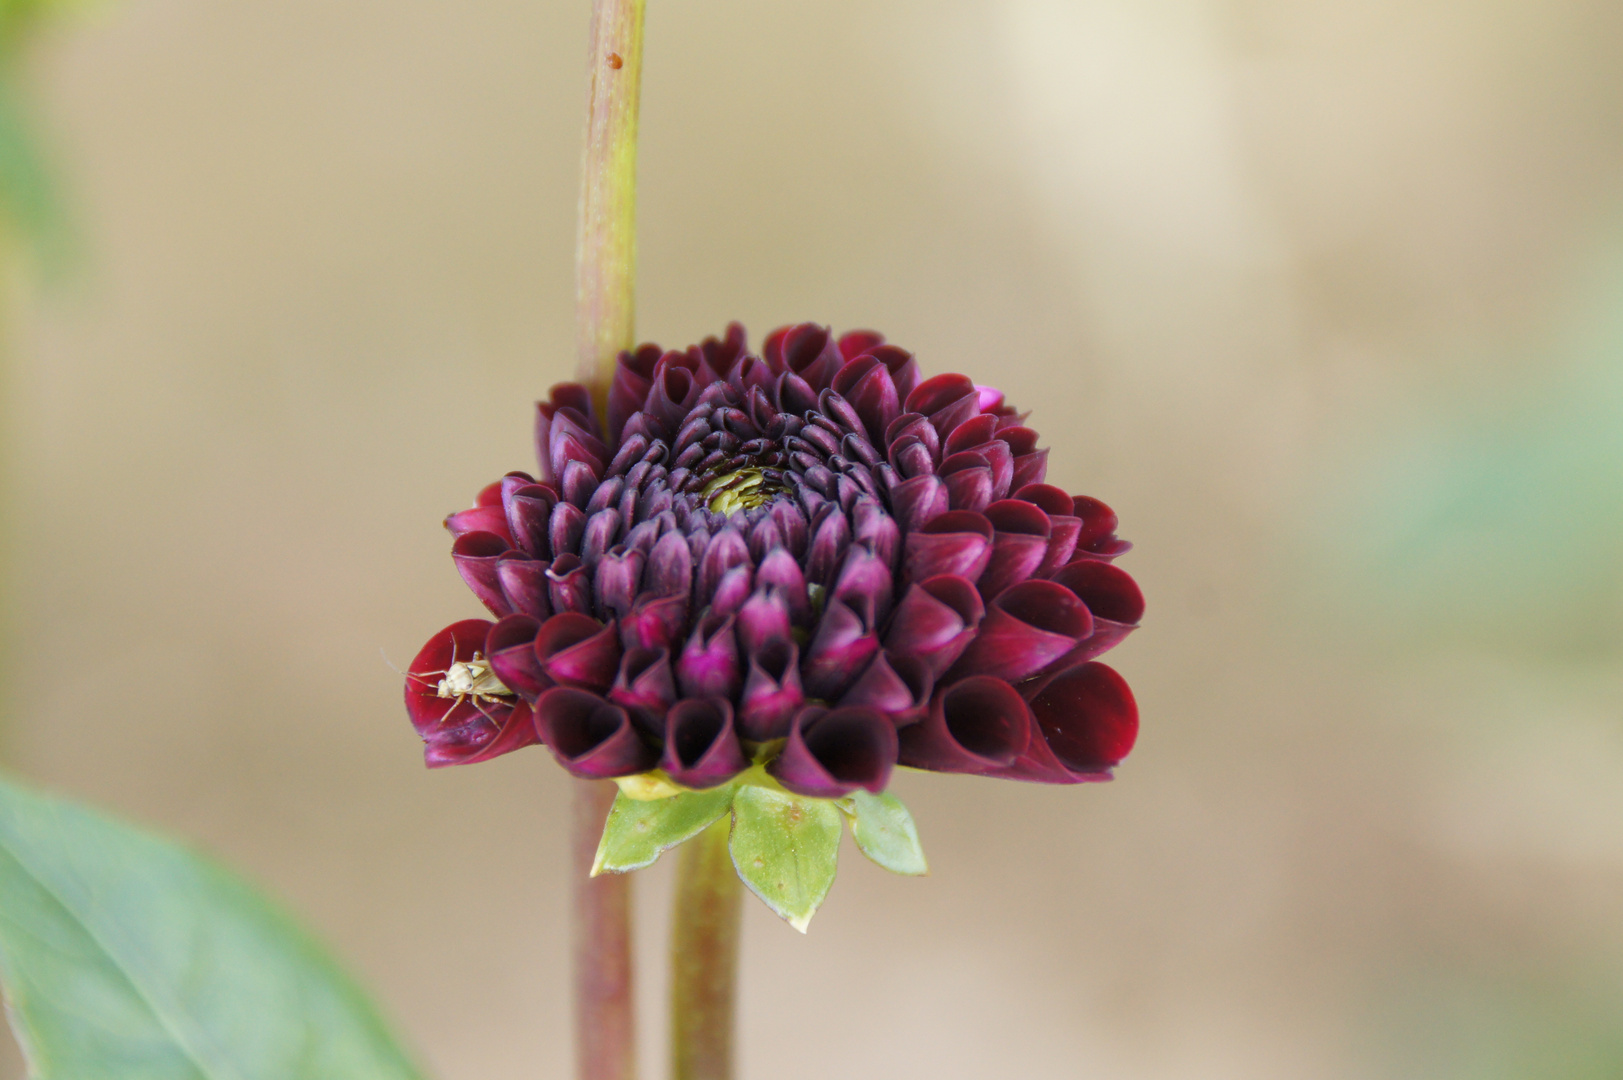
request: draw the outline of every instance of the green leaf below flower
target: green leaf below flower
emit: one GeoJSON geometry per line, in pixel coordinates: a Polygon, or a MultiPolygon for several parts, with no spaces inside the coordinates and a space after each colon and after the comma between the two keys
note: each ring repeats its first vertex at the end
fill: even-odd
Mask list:
{"type": "Polygon", "coordinates": [[[396,1045],[374,1008],[309,935],[244,881],[182,848],[69,803],[33,794],[0,779],[0,983],[33,1080],[128,1077],[150,1080],[313,1080],[330,1077],[413,1080],[421,1075],[396,1045]]]}
{"type": "Polygon", "coordinates": [[[877,796],[860,789],[839,802],[850,817],[853,837],[858,847],[871,861],[892,872],[905,875],[922,875],[929,871],[913,817],[902,802],[887,791],[877,796]]]}
{"type": "Polygon", "coordinates": [[[842,816],[832,801],[804,797],[766,787],[746,785],[739,788],[733,800],[733,825],[729,849],[738,875],[752,891],[792,926],[803,933],[835,880],[842,816]]]}
{"type": "Polygon", "coordinates": [[[652,801],[630,797],[623,791],[618,794],[607,818],[591,872],[594,877],[603,872],[622,873],[650,866],[663,852],[692,838],[727,812],[734,799],[735,786],[727,785],[715,789],[684,792],[652,801]]]}

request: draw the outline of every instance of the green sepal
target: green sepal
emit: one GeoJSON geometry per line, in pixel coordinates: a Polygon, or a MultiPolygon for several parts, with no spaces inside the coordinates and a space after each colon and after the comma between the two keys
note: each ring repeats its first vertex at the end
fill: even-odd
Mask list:
{"type": "Polygon", "coordinates": [[[830,800],[801,797],[780,789],[751,785],[740,786],[733,800],[733,824],[729,849],[739,877],[771,909],[803,934],[835,879],[842,818],[840,812],[830,800]]]}
{"type": "Polygon", "coordinates": [[[839,802],[840,807],[849,817],[853,837],[858,847],[867,858],[887,870],[904,875],[923,875],[929,871],[913,817],[901,801],[888,792],[877,795],[859,789],[839,802]]]}
{"type": "Polygon", "coordinates": [[[618,794],[607,818],[591,872],[594,877],[604,872],[623,873],[650,866],[665,851],[690,839],[726,813],[733,802],[736,785],[730,784],[715,789],[683,792],[666,798],[650,801],[630,797],[623,791],[618,794]]]}

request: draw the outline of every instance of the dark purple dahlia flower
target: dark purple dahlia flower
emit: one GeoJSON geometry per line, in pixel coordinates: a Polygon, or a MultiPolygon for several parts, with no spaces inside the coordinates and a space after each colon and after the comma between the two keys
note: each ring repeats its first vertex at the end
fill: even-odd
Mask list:
{"type": "Polygon", "coordinates": [[[1138,709],[1124,680],[1095,659],[1138,625],[1144,606],[1138,586],[1111,561],[1127,550],[1107,505],[1044,484],[1047,452],[998,391],[952,373],[922,381],[913,355],[866,331],[837,338],[812,323],[776,330],[756,356],[737,325],[681,353],[646,345],[622,356],[602,416],[582,385],[562,384],[537,408],[539,479],[516,471],[483,489],[473,508],[448,517],[457,570],[499,622],[459,621],[431,639],[406,681],[407,707],[433,766],[474,762],[542,741],[574,775],[615,778],[659,768],[683,787],[715,787],[758,761],[785,787],[804,796],[839,797],[857,788],[882,792],[894,765],[1064,784],[1104,779],[1134,745],[1138,709]]]}

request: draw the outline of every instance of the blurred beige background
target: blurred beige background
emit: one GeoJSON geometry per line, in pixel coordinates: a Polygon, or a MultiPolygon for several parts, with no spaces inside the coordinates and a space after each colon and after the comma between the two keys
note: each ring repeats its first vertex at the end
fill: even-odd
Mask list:
{"type": "MultiPolygon", "coordinates": [[[[1593,0],[788,0],[650,0],[641,176],[641,334],[680,346],[741,317],[754,335],[801,318],[883,329],[932,371],[959,369],[1006,387],[1053,446],[1050,479],[1115,505],[1150,605],[1146,627],[1112,657],[1140,696],[1143,737],[1113,785],[1066,790],[948,777],[902,777],[934,868],[926,880],[893,880],[848,849],[835,892],[805,938],[747,902],[742,1077],[1602,1080],[1623,1073],[1623,7],[1593,0]]],[[[566,1076],[564,775],[541,750],[430,775],[401,710],[396,672],[434,629],[477,610],[451,566],[439,519],[504,470],[530,467],[530,401],[571,370],[571,266],[587,2],[111,0],[43,44],[34,75],[87,256],[76,279],[16,304],[4,415],[12,563],[4,759],[31,779],[192,839],[281,893],[362,975],[433,1070],[445,1079],[566,1076]]],[[[645,1077],[661,1076],[663,950],[670,867],[639,876],[645,1077]]],[[[0,1077],[21,1073],[0,1035],[0,1077]]]]}

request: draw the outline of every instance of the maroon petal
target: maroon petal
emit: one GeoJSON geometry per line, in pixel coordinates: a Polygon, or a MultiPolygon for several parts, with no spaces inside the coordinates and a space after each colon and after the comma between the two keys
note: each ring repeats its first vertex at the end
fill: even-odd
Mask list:
{"type": "Polygon", "coordinates": [[[718,614],[734,614],[741,608],[753,592],[753,570],[748,563],[733,566],[723,575],[710,600],[711,610],[718,614]]]}
{"type": "Polygon", "coordinates": [[[1057,569],[1067,564],[1073,556],[1082,524],[1081,520],[1073,516],[1049,516],[1051,530],[1046,551],[1041,562],[1033,573],[1032,577],[1049,577],[1057,569]]]}
{"type": "Polygon", "coordinates": [[[1086,606],[1068,589],[1051,581],[1026,581],[1005,591],[991,602],[979,631],[948,675],[990,675],[1013,682],[1031,676],[1068,653],[1091,632],[1093,621],[1086,606]]]}
{"type": "Polygon", "coordinates": [[[640,411],[652,385],[653,370],[661,355],[659,346],[645,344],[633,352],[620,352],[608,399],[608,434],[611,441],[617,441],[627,419],[634,413],[640,411]]]}
{"type": "Polygon", "coordinates": [[[850,529],[846,516],[830,508],[816,528],[809,545],[806,563],[806,578],[809,583],[824,585],[829,585],[842,562],[846,550],[850,543],[850,529]]]}
{"type": "Polygon", "coordinates": [[[610,687],[618,668],[621,652],[614,624],[604,625],[586,615],[572,612],[556,615],[541,626],[535,640],[535,652],[541,667],[548,677],[561,686],[601,691],[610,687]]]}
{"type": "Polygon", "coordinates": [[[534,642],[541,625],[540,621],[528,615],[516,614],[505,617],[489,629],[484,645],[484,652],[492,669],[503,684],[529,701],[533,701],[553,683],[542,670],[534,648],[534,642]]]}
{"type": "Polygon", "coordinates": [[[566,554],[578,554],[586,525],[586,516],[580,508],[569,502],[560,502],[553,509],[548,522],[548,543],[555,558],[566,554]]]}
{"type": "Polygon", "coordinates": [[[544,620],[553,614],[549,598],[550,584],[547,574],[549,563],[533,559],[516,557],[517,553],[510,551],[496,561],[496,569],[499,586],[514,611],[544,620]]]}
{"type": "Polygon", "coordinates": [[[449,515],[445,520],[445,526],[455,538],[474,532],[488,532],[500,536],[509,547],[513,546],[507,516],[500,505],[492,506],[478,506],[449,515]]]}
{"type": "Polygon", "coordinates": [[[994,528],[984,515],[970,511],[951,511],[936,518],[921,529],[906,534],[904,561],[906,578],[916,581],[945,574],[960,576],[974,581],[980,577],[991,557],[994,528]]]}
{"type": "Polygon", "coordinates": [[[834,379],[831,387],[849,402],[861,419],[870,439],[879,440],[889,425],[901,413],[900,396],[888,369],[875,357],[865,356],[844,365],[834,379]]]}
{"type": "Polygon", "coordinates": [[[853,330],[841,335],[837,343],[842,356],[848,361],[867,352],[884,342],[884,335],[875,331],[867,330],[853,330]]]}
{"type": "Polygon", "coordinates": [[[897,561],[901,546],[901,532],[896,522],[875,498],[864,497],[857,500],[851,511],[853,543],[867,543],[887,568],[893,571],[897,568],[897,561]]]}
{"type": "Polygon", "coordinates": [[[737,720],[738,730],[744,738],[757,742],[763,742],[786,736],[790,722],[805,700],[798,669],[799,656],[798,647],[791,641],[774,641],[751,655],[741,697],[737,720]]]}
{"type": "Polygon", "coordinates": [[[701,606],[710,602],[717,586],[726,572],[739,565],[749,566],[750,560],[747,542],[737,529],[727,526],[710,539],[700,563],[696,601],[701,606]]]}
{"type": "Polygon", "coordinates": [[[895,448],[902,445],[908,440],[915,440],[927,448],[932,461],[940,461],[942,446],[940,435],[927,417],[915,412],[906,412],[892,421],[885,431],[882,442],[888,457],[895,448]]]}
{"type": "Polygon", "coordinates": [[[827,387],[843,363],[843,358],[828,328],[809,323],[793,326],[781,340],[782,357],[785,368],[803,380],[816,392],[827,387]]]}
{"type": "Polygon", "coordinates": [[[989,461],[984,455],[970,450],[951,455],[940,466],[939,473],[947,487],[949,506],[955,510],[982,511],[992,502],[995,488],[994,474],[989,461]]]}
{"type": "Polygon", "coordinates": [[[913,723],[920,719],[928,705],[934,684],[932,673],[922,661],[906,657],[888,658],[885,652],[880,652],[865,671],[840,699],[839,705],[866,706],[885,714],[898,728],[913,723]]]}
{"type": "Polygon", "coordinates": [[[687,596],[691,591],[693,568],[691,551],[684,537],[676,531],[664,533],[656,543],[649,558],[645,573],[645,582],[648,589],[658,596],[687,596]]]}
{"type": "Polygon", "coordinates": [[[742,685],[742,671],[734,633],[735,617],[708,613],[698,622],[677,663],[677,672],[684,695],[691,697],[715,696],[732,698],[742,685]]]}
{"type": "Polygon", "coordinates": [[[1117,516],[1111,508],[1098,500],[1085,496],[1076,496],[1073,501],[1073,514],[1082,520],[1083,526],[1078,539],[1078,549],[1091,550],[1097,545],[1113,541],[1118,522],[1117,516]]]}
{"type": "Polygon", "coordinates": [[[1030,578],[1041,564],[1047,552],[1052,527],[1047,515],[1034,504],[1020,500],[1008,499],[993,504],[986,509],[985,515],[994,527],[992,551],[988,564],[977,584],[985,598],[993,598],[1010,586],[1030,578]]]}
{"type": "Polygon", "coordinates": [[[590,572],[576,554],[566,554],[556,557],[546,570],[548,582],[548,599],[554,613],[575,613],[589,616],[593,610],[590,572]]]}
{"type": "Polygon", "coordinates": [[[556,687],[542,694],[535,707],[536,729],[567,772],[583,778],[610,778],[648,771],[658,760],[658,752],[640,737],[626,710],[584,690],[556,687]]]}
{"type": "Polygon", "coordinates": [[[482,730],[465,738],[451,738],[428,742],[425,746],[425,763],[430,768],[482,762],[540,742],[530,704],[519,700],[497,721],[492,722],[490,732],[482,730]]]}
{"type": "Polygon", "coordinates": [[[949,495],[945,483],[937,476],[930,474],[911,478],[898,484],[890,493],[893,514],[905,534],[924,527],[934,519],[949,510],[949,495]]]}
{"type": "Polygon", "coordinates": [[[1138,586],[1126,572],[1107,562],[1089,559],[1079,559],[1055,572],[1053,580],[1071,591],[1087,606],[1093,617],[1093,631],[1067,659],[1067,666],[1097,657],[1112,648],[1138,626],[1144,611],[1144,598],[1138,586]]]}
{"type": "Polygon", "coordinates": [[[595,589],[600,615],[622,617],[631,610],[635,599],[640,593],[644,562],[643,553],[634,549],[629,551],[618,545],[604,555],[597,565],[595,576],[595,589]]]}
{"type": "Polygon", "coordinates": [[[937,690],[924,720],[900,731],[899,763],[942,772],[983,773],[1010,765],[1026,747],[1030,737],[1030,718],[1026,704],[1012,686],[1000,678],[982,675],[969,677],[937,690]]]}
{"type": "Polygon", "coordinates": [[[943,451],[949,455],[974,449],[987,442],[994,439],[997,431],[997,416],[983,413],[959,425],[943,442],[943,451]]]}
{"type": "Polygon", "coordinates": [[[830,710],[809,706],[795,715],[784,751],[766,768],[789,791],[815,798],[841,798],[860,787],[876,794],[884,792],[897,756],[897,735],[894,726],[875,710],[861,707],[842,707],[830,710]]]}
{"type": "Polygon", "coordinates": [[[514,546],[538,559],[549,559],[552,554],[548,537],[548,527],[551,514],[558,501],[557,493],[544,485],[527,485],[512,492],[506,504],[505,515],[509,530],[514,540],[514,546]]]}
{"type": "Polygon", "coordinates": [[[498,560],[512,549],[502,536],[489,532],[470,532],[457,537],[453,543],[452,556],[459,573],[478,599],[493,613],[499,617],[508,614],[513,610],[501,588],[497,567],[498,560]]]}
{"type": "Polygon", "coordinates": [[[666,711],[677,698],[677,690],[668,650],[661,649],[634,649],[625,653],[614,682],[607,696],[610,701],[628,709],[639,726],[647,733],[657,736],[661,734],[666,711]]]}
{"type": "Polygon", "coordinates": [[[905,405],[906,411],[919,413],[929,418],[939,434],[944,438],[959,425],[979,412],[979,399],[974,383],[968,377],[958,374],[942,374],[920,383],[907,397],[905,405]]]}
{"type": "Polygon", "coordinates": [[[753,656],[773,642],[792,642],[791,613],[781,590],[768,586],[758,588],[738,612],[737,629],[740,642],[746,656],[753,656]]]}
{"type": "Polygon", "coordinates": [[[666,722],[665,747],[660,766],[674,782],[688,788],[701,789],[717,786],[731,778],[748,766],[734,728],[732,706],[725,698],[688,698],[678,702],[670,709],[666,722]]]}
{"type": "Polygon", "coordinates": [[[997,775],[1008,778],[1051,783],[1073,783],[1109,780],[1111,768],[1126,756],[1136,739],[1139,715],[1130,690],[1118,674],[1104,664],[1086,663],[1038,681],[1037,689],[1029,695],[1034,725],[1033,737],[1025,753],[997,775]]]}
{"type": "Polygon", "coordinates": [[[968,579],[951,575],[939,575],[911,585],[898,606],[885,635],[885,647],[890,656],[921,662],[933,676],[938,676],[951,667],[975,636],[986,611],[979,593],[968,579]]]}
{"type": "Polygon", "coordinates": [[[871,605],[866,597],[856,596],[850,602],[836,598],[830,600],[801,665],[802,681],[808,696],[834,701],[867,666],[879,647],[871,605]]]}
{"type": "MultiPolygon", "coordinates": [[[[408,715],[418,734],[425,739],[489,719],[491,701],[480,702],[488,711],[481,711],[473,697],[440,696],[439,687],[454,664],[471,662],[480,654],[493,622],[481,619],[470,619],[451,624],[429,639],[409,666],[405,682],[405,702],[408,715]]],[[[503,709],[511,706],[511,702],[499,703],[503,709]]]]}

